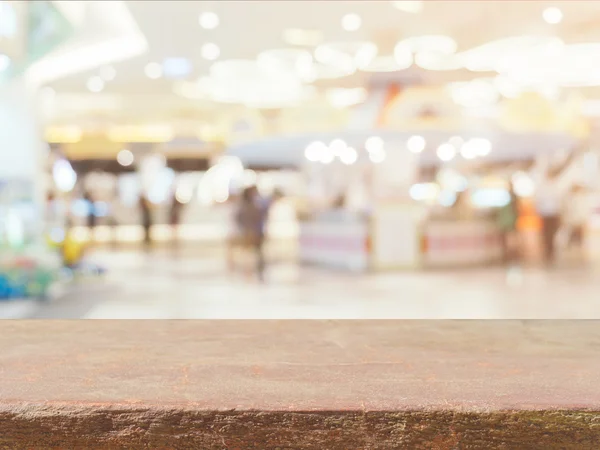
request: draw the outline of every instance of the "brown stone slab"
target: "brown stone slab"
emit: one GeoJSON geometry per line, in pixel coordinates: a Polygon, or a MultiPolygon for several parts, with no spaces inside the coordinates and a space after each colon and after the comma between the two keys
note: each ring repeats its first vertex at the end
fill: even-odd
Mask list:
{"type": "Polygon", "coordinates": [[[422,448],[600,448],[600,322],[592,321],[14,321],[0,324],[0,448],[22,449],[62,448],[351,449],[422,448]]]}

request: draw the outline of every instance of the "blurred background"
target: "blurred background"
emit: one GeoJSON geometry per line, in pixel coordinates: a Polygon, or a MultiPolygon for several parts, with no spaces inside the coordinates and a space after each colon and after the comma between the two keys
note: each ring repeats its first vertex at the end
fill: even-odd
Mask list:
{"type": "Polygon", "coordinates": [[[320,1],[167,1],[0,1],[0,318],[600,318],[598,263],[600,259],[599,121],[600,113],[600,3],[587,1],[320,1]]]}

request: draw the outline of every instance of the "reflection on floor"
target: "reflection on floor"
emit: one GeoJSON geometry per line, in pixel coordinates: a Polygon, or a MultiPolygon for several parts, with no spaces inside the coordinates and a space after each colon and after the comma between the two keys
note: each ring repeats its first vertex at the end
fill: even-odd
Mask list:
{"type": "Polygon", "coordinates": [[[166,252],[147,254],[138,251],[96,253],[92,259],[105,265],[110,270],[104,280],[86,281],[65,297],[42,307],[36,318],[152,319],[197,319],[208,318],[249,319],[267,318],[290,319],[356,319],[361,318],[384,319],[399,318],[422,319],[473,319],[544,318],[567,319],[600,318],[600,277],[596,276],[599,272],[590,268],[561,268],[548,271],[540,269],[508,270],[498,268],[437,272],[403,272],[357,275],[312,268],[301,268],[292,263],[276,263],[270,266],[267,283],[262,285],[227,273],[222,253],[174,257],[166,252]]]}

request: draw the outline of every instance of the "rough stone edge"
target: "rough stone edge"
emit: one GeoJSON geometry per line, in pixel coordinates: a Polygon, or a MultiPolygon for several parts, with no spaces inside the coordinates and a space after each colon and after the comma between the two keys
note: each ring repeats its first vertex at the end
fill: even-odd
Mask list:
{"type": "Polygon", "coordinates": [[[387,449],[591,449],[600,449],[600,411],[572,410],[495,411],[478,412],[430,410],[394,411],[216,411],[198,409],[160,408],[108,405],[64,406],[22,405],[0,405],[0,449],[22,450],[65,449],[133,449],[141,448],[164,449],[251,449],[255,450],[312,449],[318,450],[387,449]]]}

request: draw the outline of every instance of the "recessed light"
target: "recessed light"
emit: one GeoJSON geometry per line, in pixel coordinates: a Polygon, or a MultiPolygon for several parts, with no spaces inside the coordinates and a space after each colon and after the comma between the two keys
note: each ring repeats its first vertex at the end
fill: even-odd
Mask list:
{"type": "Polygon", "coordinates": [[[92,76],[94,77],[89,78],[86,85],[89,91],[96,93],[100,92],[104,89],[105,85],[104,81],[101,77],[97,76],[92,76]]]}
{"type": "Polygon", "coordinates": [[[205,29],[210,30],[217,28],[220,22],[219,16],[213,12],[202,12],[199,17],[199,23],[201,27],[205,29]]]}
{"type": "Polygon", "coordinates": [[[353,13],[350,13],[343,16],[342,21],[342,26],[344,30],[349,31],[356,31],[361,27],[362,21],[361,17],[357,14],[353,13]]]}
{"type": "Polygon", "coordinates": [[[202,45],[201,50],[201,54],[204,59],[212,61],[212,60],[216,60],[220,55],[220,47],[213,43],[206,43],[202,45]]]}
{"type": "Polygon", "coordinates": [[[157,79],[161,77],[162,77],[163,73],[162,67],[159,63],[153,62],[146,65],[144,70],[147,77],[151,79],[157,79]]]}
{"type": "Polygon", "coordinates": [[[547,23],[552,24],[557,24],[561,22],[563,18],[563,14],[561,10],[559,8],[555,7],[547,7],[543,12],[543,18],[547,23]]]}
{"type": "Polygon", "coordinates": [[[105,81],[113,81],[116,76],[116,71],[114,67],[112,66],[105,66],[100,69],[100,77],[105,81]]]}

